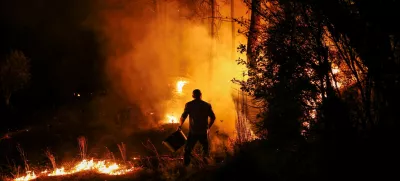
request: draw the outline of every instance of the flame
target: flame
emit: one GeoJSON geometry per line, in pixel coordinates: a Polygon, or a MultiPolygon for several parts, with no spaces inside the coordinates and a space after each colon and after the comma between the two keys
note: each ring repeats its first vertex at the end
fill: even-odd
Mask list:
{"type": "Polygon", "coordinates": [[[339,73],[340,71],[341,70],[337,67],[333,67],[332,69],[332,73],[335,74],[339,73]]]}
{"type": "Polygon", "coordinates": [[[260,138],[255,134],[253,130],[249,129],[250,135],[250,141],[256,140],[260,138]]]}
{"type": "Polygon", "coordinates": [[[183,92],[183,88],[185,84],[186,86],[187,82],[188,81],[185,81],[181,80],[176,83],[177,92],[180,94],[184,93],[183,92]]]}
{"type": "Polygon", "coordinates": [[[174,123],[178,123],[178,121],[177,117],[169,114],[165,116],[167,117],[167,123],[172,123],[170,124],[174,123]]]}
{"type": "Polygon", "coordinates": [[[335,86],[340,89],[342,87],[342,83],[338,82],[336,82],[335,86]]]}
{"type": "Polygon", "coordinates": [[[85,171],[92,171],[104,174],[111,175],[121,175],[126,174],[133,171],[135,167],[129,167],[131,168],[112,162],[108,162],[104,160],[96,161],[92,160],[94,159],[89,160],[85,160],[85,159],[75,165],[72,169],[68,170],[67,170],[63,167],[55,169],[54,171],[50,173],[49,174],[47,170],[43,171],[42,171],[40,175],[36,176],[34,172],[26,172],[28,173],[24,176],[20,177],[14,179],[14,181],[27,181],[35,179],[39,177],[46,176],[57,176],[68,175],[77,173],[85,171]]]}
{"type": "MultiPolygon", "coordinates": [[[[179,96],[173,96],[169,102],[171,104],[166,112],[170,112],[167,114],[166,115],[166,121],[163,121],[163,124],[175,124],[179,123],[179,117],[173,113],[180,109],[179,107],[182,106],[178,103],[183,100],[179,100],[183,97],[179,96]]],[[[188,82],[189,81],[182,80],[178,80],[176,83],[176,91],[178,94],[182,94],[183,92],[183,88],[188,82]]]]}
{"type": "Polygon", "coordinates": [[[32,180],[37,178],[37,177],[34,172],[27,171],[27,174],[24,176],[14,179],[16,181],[27,181],[32,180]]]}
{"type": "Polygon", "coordinates": [[[339,77],[341,72],[340,67],[335,64],[333,64],[332,67],[332,74],[333,74],[337,77],[336,79],[336,83],[333,79],[332,82],[332,83],[336,88],[340,89],[342,87],[342,83],[339,77]]]}

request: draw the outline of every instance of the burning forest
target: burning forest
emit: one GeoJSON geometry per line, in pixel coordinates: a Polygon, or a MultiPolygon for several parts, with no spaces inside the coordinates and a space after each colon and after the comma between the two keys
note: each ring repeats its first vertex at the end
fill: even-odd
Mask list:
{"type": "Polygon", "coordinates": [[[396,106],[400,101],[399,30],[396,26],[400,4],[396,1],[373,2],[357,0],[294,1],[290,0],[70,0],[54,2],[50,0],[33,1],[15,0],[0,2],[0,23],[3,32],[0,37],[0,179],[10,181],[80,180],[247,180],[251,177],[267,180],[334,180],[346,178],[368,179],[373,175],[383,179],[397,173],[392,165],[397,163],[399,150],[396,146],[400,116],[396,106]]]}

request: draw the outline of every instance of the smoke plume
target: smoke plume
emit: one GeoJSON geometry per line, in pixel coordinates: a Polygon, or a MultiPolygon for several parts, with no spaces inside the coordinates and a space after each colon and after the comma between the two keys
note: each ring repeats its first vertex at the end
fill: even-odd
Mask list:
{"type": "MultiPolygon", "coordinates": [[[[99,34],[99,40],[103,46],[102,52],[107,59],[106,71],[109,81],[116,92],[130,103],[137,105],[146,119],[142,121],[131,119],[136,128],[144,129],[151,128],[160,123],[168,121],[166,115],[172,115],[179,118],[185,103],[191,100],[191,91],[196,88],[202,90],[204,100],[211,103],[216,114],[217,118],[215,125],[221,131],[230,135],[234,133],[235,127],[236,112],[234,103],[231,94],[239,88],[230,81],[234,78],[241,78],[244,68],[238,65],[235,60],[241,55],[236,51],[232,57],[232,34],[231,23],[223,20],[230,18],[230,5],[223,1],[218,1],[217,37],[215,41],[215,56],[211,58],[211,50],[213,39],[210,34],[210,11],[208,3],[193,1],[179,1],[175,2],[163,1],[151,1],[137,0],[133,1],[113,0],[98,1],[95,12],[93,17],[96,23],[92,25],[99,34]],[[188,82],[183,88],[183,94],[176,94],[176,83],[180,79],[188,82]]],[[[237,0],[235,8],[236,17],[246,16],[246,9],[242,3],[237,0]]],[[[245,38],[238,34],[237,27],[235,31],[236,37],[235,46],[245,42],[245,38]]]]}

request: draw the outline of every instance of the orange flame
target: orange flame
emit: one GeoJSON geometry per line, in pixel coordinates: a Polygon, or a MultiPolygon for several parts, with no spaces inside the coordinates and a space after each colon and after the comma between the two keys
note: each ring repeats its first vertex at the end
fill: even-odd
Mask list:
{"type": "Polygon", "coordinates": [[[35,179],[39,177],[48,176],[57,176],[68,175],[77,173],[85,171],[92,171],[104,174],[111,175],[121,175],[126,174],[133,171],[135,167],[129,167],[117,164],[117,163],[112,162],[108,162],[104,160],[97,161],[91,160],[83,160],[75,165],[72,169],[68,170],[67,170],[63,167],[55,169],[54,171],[50,173],[46,170],[37,175],[36,176],[34,172],[26,172],[28,173],[24,176],[20,177],[14,179],[14,181],[27,181],[35,179]]]}
{"type": "MultiPolygon", "coordinates": [[[[332,67],[332,74],[334,74],[336,76],[340,74],[341,72],[340,67],[336,66],[338,65],[333,64],[332,67]]],[[[332,84],[335,85],[339,90],[342,86],[342,84],[340,80],[339,81],[337,77],[336,82],[333,80],[332,79],[332,84]]]]}
{"type": "MultiPolygon", "coordinates": [[[[179,99],[182,97],[178,96],[173,96],[171,100],[170,100],[173,104],[172,108],[168,108],[170,109],[166,112],[170,112],[167,114],[166,115],[166,121],[163,121],[163,124],[174,124],[179,123],[179,117],[173,113],[177,110],[177,105],[179,108],[179,103],[178,105],[179,99]]],[[[176,93],[179,93],[177,94],[182,95],[183,93],[183,88],[188,82],[189,81],[182,80],[178,80],[176,83],[176,93]]]]}
{"type": "Polygon", "coordinates": [[[180,95],[181,94],[183,93],[183,88],[187,83],[187,81],[179,80],[181,81],[178,81],[176,85],[177,91],[180,95]]]}
{"type": "Polygon", "coordinates": [[[14,179],[16,181],[27,181],[36,179],[37,177],[34,172],[27,171],[27,174],[24,176],[14,179]]]}
{"type": "Polygon", "coordinates": [[[178,123],[178,120],[176,116],[170,115],[165,116],[167,117],[167,122],[170,123],[178,123]]]}

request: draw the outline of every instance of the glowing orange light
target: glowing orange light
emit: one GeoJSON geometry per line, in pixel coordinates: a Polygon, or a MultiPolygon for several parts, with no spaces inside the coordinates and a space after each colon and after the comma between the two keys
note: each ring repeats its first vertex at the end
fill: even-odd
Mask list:
{"type": "Polygon", "coordinates": [[[170,123],[178,123],[178,120],[176,116],[170,115],[166,115],[167,119],[167,122],[170,123]]]}
{"type": "Polygon", "coordinates": [[[75,165],[72,169],[67,170],[63,167],[55,169],[54,171],[50,173],[49,174],[47,170],[41,172],[39,175],[35,175],[35,173],[33,172],[26,172],[28,173],[24,176],[20,177],[14,179],[14,181],[26,181],[33,180],[39,177],[46,176],[57,176],[68,175],[78,173],[84,171],[93,171],[104,174],[111,175],[121,175],[126,174],[134,170],[134,168],[132,167],[128,167],[112,162],[108,162],[104,160],[97,161],[91,160],[83,160],[75,165]]]}
{"type": "Polygon", "coordinates": [[[15,179],[13,180],[17,181],[27,181],[36,179],[37,177],[34,172],[27,171],[26,175],[15,179]]]}
{"type": "Polygon", "coordinates": [[[334,65],[332,65],[332,73],[335,74],[339,73],[340,72],[340,68],[338,66],[334,65]]]}
{"type": "Polygon", "coordinates": [[[187,83],[187,81],[179,80],[181,81],[178,81],[176,85],[177,91],[180,95],[181,94],[183,93],[183,88],[187,83]]]}

